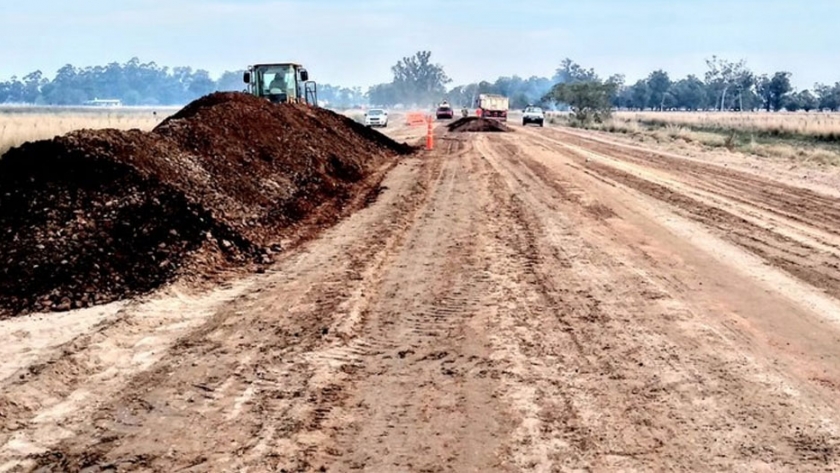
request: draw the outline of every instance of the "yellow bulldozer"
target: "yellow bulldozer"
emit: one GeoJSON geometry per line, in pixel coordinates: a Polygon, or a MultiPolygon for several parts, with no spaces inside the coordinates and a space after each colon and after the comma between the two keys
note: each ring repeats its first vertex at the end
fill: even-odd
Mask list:
{"type": "Polygon", "coordinates": [[[249,66],[244,75],[243,80],[248,86],[248,93],[268,100],[274,103],[304,103],[317,107],[317,84],[309,79],[308,71],[301,64],[289,63],[275,63],[271,64],[258,64],[249,66]]]}

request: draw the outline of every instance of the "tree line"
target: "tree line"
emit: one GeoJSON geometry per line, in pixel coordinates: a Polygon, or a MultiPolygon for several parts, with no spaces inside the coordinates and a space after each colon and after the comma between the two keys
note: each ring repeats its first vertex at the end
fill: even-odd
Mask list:
{"type": "MultiPolygon", "coordinates": [[[[183,105],[214,91],[241,91],[245,89],[243,81],[243,70],[225,72],[214,80],[208,71],[184,66],[171,68],[158,65],[154,62],[142,62],[136,57],[124,63],[113,62],[104,66],[77,67],[68,64],[60,68],[52,79],[48,79],[39,69],[20,78],[15,76],[8,80],[0,82],[0,103],[17,103],[41,105],[80,105],[92,99],[116,99],[127,105],[183,105]]],[[[362,103],[366,96],[360,87],[352,88],[323,84],[319,86],[320,96],[328,102],[346,106],[362,103]]]]}
{"type": "Polygon", "coordinates": [[[678,80],[672,80],[667,72],[660,69],[652,72],[646,77],[629,86],[624,84],[623,77],[614,75],[615,88],[611,101],[613,107],[622,109],[687,110],[707,110],[731,111],[746,110],[787,111],[836,110],[840,107],[840,81],[833,85],[815,84],[812,90],[795,91],[791,83],[792,73],[785,71],[779,71],[768,74],[757,74],[747,68],[744,60],[733,62],[714,56],[706,61],[707,69],[702,79],[693,74],[678,80]]]}
{"type": "Polygon", "coordinates": [[[587,108],[602,110],[618,109],[641,110],[718,110],[723,111],[754,110],[781,111],[840,110],[840,81],[833,85],[815,84],[812,90],[795,91],[791,83],[792,73],[784,71],[760,75],[747,68],[745,59],[735,62],[714,56],[706,61],[706,71],[702,78],[692,75],[674,81],[665,70],[652,71],[647,77],[628,85],[623,74],[615,74],[603,80],[592,68],[587,69],[568,58],[562,61],[551,78],[534,76],[524,79],[518,76],[500,77],[494,82],[484,81],[452,87],[447,91],[445,86],[451,82],[441,65],[431,62],[431,51],[421,51],[411,57],[402,58],[392,69],[393,82],[372,86],[367,95],[371,104],[382,106],[401,104],[431,105],[436,100],[444,99],[457,106],[471,106],[479,93],[494,93],[508,96],[514,109],[533,104],[564,108],[575,108],[575,103],[583,101],[587,108]]]}
{"type": "MultiPolygon", "coordinates": [[[[367,88],[319,84],[319,99],[332,107],[352,107],[366,104],[388,107],[400,104],[408,106],[432,106],[444,99],[456,106],[470,107],[480,93],[494,93],[509,96],[512,108],[521,108],[531,104],[574,109],[582,102],[587,109],[676,110],[840,110],[840,84],[815,84],[811,90],[795,91],[791,83],[791,73],[784,71],[761,74],[751,71],[744,60],[731,61],[714,56],[706,61],[706,73],[701,77],[691,75],[675,80],[664,70],[657,70],[632,84],[625,84],[625,75],[615,74],[603,80],[592,68],[586,69],[570,59],[563,60],[552,77],[520,77],[515,75],[450,87],[452,81],[441,64],[433,62],[431,51],[421,51],[401,59],[391,68],[392,81],[367,88]]],[[[243,90],[242,71],[227,71],[214,80],[208,71],[184,66],[171,68],[133,58],[122,64],[114,62],[104,66],[76,67],[69,64],[59,69],[53,78],[48,80],[40,70],[0,83],[0,103],[22,103],[46,105],[78,105],[92,99],[118,99],[127,105],[182,105],[210,92],[243,90]]]]}
{"type": "Polygon", "coordinates": [[[781,111],[817,110],[840,111],[840,81],[833,85],[815,84],[812,90],[795,91],[791,83],[791,72],[780,71],[769,74],[756,74],[748,69],[744,60],[733,62],[714,56],[706,61],[707,69],[702,80],[693,74],[678,80],[672,80],[667,72],[659,69],[630,85],[626,85],[624,75],[616,74],[606,79],[599,77],[593,69],[585,69],[570,59],[565,59],[557,70],[555,83],[543,99],[546,103],[563,104],[569,106],[579,121],[601,120],[617,109],[642,110],[690,110],[742,111],[751,110],[781,111]]]}

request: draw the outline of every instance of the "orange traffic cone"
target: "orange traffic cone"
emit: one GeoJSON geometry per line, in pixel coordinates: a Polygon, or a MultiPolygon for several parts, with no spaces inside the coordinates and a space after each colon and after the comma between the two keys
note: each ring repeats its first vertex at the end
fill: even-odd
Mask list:
{"type": "Polygon", "coordinates": [[[428,115],[427,120],[427,129],[426,150],[433,150],[434,145],[433,134],[432,121],[432,117],[428,115]]]}

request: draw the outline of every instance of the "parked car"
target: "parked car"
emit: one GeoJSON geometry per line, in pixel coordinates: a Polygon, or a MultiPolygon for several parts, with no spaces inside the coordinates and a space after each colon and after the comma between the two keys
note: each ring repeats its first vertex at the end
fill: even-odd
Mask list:
{"type": "Polygon", "coordinates": [[[537,124],[541,127],[544,126],[544,111],[539,107],[528,106],[524,111],[522,121],[523,127],[529,124],[537,124]]]}
{"type": "Polygon", "coordinates": [[[372,127],[387,127],[388,123],[388,115],[386,111],[381,109],[370,109],[365,113],[364,122],[365,126],[372,127]]]}

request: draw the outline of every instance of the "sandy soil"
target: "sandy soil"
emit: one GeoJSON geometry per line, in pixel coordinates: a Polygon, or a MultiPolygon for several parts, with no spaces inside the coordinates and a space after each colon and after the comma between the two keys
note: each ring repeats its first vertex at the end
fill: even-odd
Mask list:
{"type": "MultiPolygon", "coordinates": [[[[436,151],[404,160],[387,175],[377,201],[285,255],[272,270],[198,295],[179,284],[141,300],[55,316],[32,316],[1,322],[0,471],[369,471],[373,472],[490,471],[835,471],[840,463],[840,199],[770,173],[743,172],[733,163],[706,162],[632,148],[584,133],[516,126],[514,133],[446,134],[439,130],[436,151]]],[[[385,131],[409,142],[422,138],[422,131],[397,125],[385,131]]]]}

